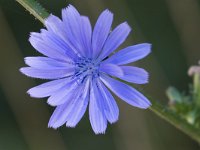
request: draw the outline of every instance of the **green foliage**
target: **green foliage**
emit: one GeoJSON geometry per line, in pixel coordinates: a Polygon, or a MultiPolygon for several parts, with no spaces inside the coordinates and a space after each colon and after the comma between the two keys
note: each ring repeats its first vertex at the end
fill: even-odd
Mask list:
{"type": "Polygon", "coordinates": [[[194,126],[195,128],[199,128],[200,130],[200,83],[199,72],[192,74],[193,76],[193,85],[191,86],[189,86],[189,90],[188,94],[181,92],[177,89],[174,87],[169,87],[166,92],[167,95],[169,99],[169,103],[168,105],[169,109],[178,115],[190,124],[194,126]]]}
{"type": "Polygon", "coordinates": [[[30,12],[30,14],[32,14],[37,19],[41,22],[44,23],[44,19],[48,17],[49,15],[49,13],[45,10],[46,9],[42,7],[37,1],[33,0],[15,0],[22,5],[26,10],[30,12]]]}

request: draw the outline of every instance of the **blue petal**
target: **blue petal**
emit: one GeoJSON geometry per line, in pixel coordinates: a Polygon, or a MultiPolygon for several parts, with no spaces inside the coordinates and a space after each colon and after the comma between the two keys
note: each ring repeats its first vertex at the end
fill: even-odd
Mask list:
{"type": "Polygon", "coordinates": [[[123,74],[123,70],[118,66],[114,64],[103,63],[105,64],[101,64],[100,67],[100,71],[103,72],[107,73],[108,74],[114,76],[121,77],[125,74],[123,74]]]}
{"type": "Polygon", "coordinates": [[[52,80],[54,81],[47,82],[38,86],[32,88],[27,91],[28,95],[29,93],[31,97],[40,98],[42,98],[47,97],[51,95],[57,91],[70,81],[69,78],[63,78],[65,79],[52,80]]]}
{"type": "MultiPolygon", "coordinates": [[[[81,119],[82,115],[82,112],[84,115],[83,111],[84,112],[83,110],[81,111],[80,116],[74,116],[76,117],[75,120],[71,120],[73,118],[71,118],[74,111],[75,113],[77,104],[81,104],[79,102],[80,98],[79,100],[81,93],[82,95],[83,88],[86,87],[85,89],[88,87],[84,85],[82,86],[81,86],[75,91],[74,96],[73,98],[67,100],[64,104],[57,106],[51,117],[49,121],[48,126],[53,128],[57,128],[61,126],[69,120],[70,120],[70,122],[75,124],[71,124],[71,125],[75,125],[77,120],[81,119]]],[[[83,98],[82,100],[84,101],[83,98]]]]}
{"type": "Polygon", "coordinates": [[[71,81],[61,88],[59,89],[60,90],[54,93],[49,97],[47,102],[48,102],[49,105],[53,106],[57,106],[62,104],[66,102],[67,101],[71,101],[69,100],[74,99],[74,95],[77,90],[78,86],[77,82],[71,81]]]}
{"type": "Polygon", "coordinates": [[[55,128],[55,129],[61,126],[66,123],[66,121],[68,117],[69,113],[71,109],[70,101],[67,101],[67,102],[61,105],[57,106],[52,115],[49,121],[48,126],[49,127],[55,128]]]}
{"type": "Polygon", "coordinates": [[[45,20],[45,24],[49,32],[50,31],[52,33],[56,34],[55,35],[60,37],[65,43],[65,44],[68,48],[67,52],[68,51],[77,52],[76,50],[69,41],[68,39],[68,35],[67,30],[63,21],[62,21],[57,17],[53,15],[49,15],[49,17],[45,20]]]}
{"type": "Polygon", "coordinates": [[[72,67],[73,65],[66,62],[62,62],[51,58],[45,57],[27,57],[23,60],[25,60],[25,63],[31,67],[39,69],[43,69],[46,70],[50,69],[54,69],[58,68],[57,69],[61,68],[72,67]]]}
{"type": "Polygon", "coordinates": [[[75,103],[73,103],[73,108],[71,112],[68,120],[67,121],[66,126],[71,127],[75,127],[81,119],[83,116],[87,108],[88,103],[89,99],[89,80],[86,81],[88,82],[86,82],[83,90],[79,92],[81,92],[81,93],[79,97],[77,97],[77,99],[75,103]]]}
{"type": "MultiPolygon", "coordinates": [[[[53,38],[54,39],[57,41],[59,41],[58,37],[54,35],[50,35],[49,37],[49,34],[53,34],[51,33],[50,32],[47,37],[47,33],[44,37],[44,33],[33,33],[35,32],[31,33],[29,40],[31,44],[36,50],[44,55],[49,57],[52,58],[60,60],[69,61],[70,57],[73,57],[68,55],[67,54],[69,50],[70,49],[65,46],[64,47],[62,46],[66,44],[60,44],[53,42],[53,38]]],[[[63,43],[65,43],[61,41],[63,40],[59,40],[63,43]]]]}
{"type": "Polygon", "coordinates": [[[138,84],[143,84],[148,83],[148,71],[147,73],[144,69],[136,67],[128,66],[122,66],[120,67],[123,71],[124,75],[120,77],[118,76],[120,79],[130,82],[138,84]]]}
{"type": "Polygon", "coordinates": [[[116,80],[104,75],[101,75],[101,79],[105,85],[119,97],[126,102],[131,105],[137,107],[145,109],[149,107],[151,104],[148,99],[139,92],[130,86],[128,86],[128,85],[116,80]]]}
{"type": "Polygon", "coordinates": [[[68,39],[66,39],[66,34],[65,29],[63,23],[58,17],[51,14],[50,14],[46,20],[45,18],[45,26],[47,27],[48,31],[49,31],[54,33],[63,39],[64,41],[68,39]]]}
{"type": "Polygon", "coordinates": [[[84,47],[84,55],[87,57],[91,58],[92,54],[91,41],[92,32],[92,28],[89,20],[88,17],[82,16],[81,19],[81,40],[82,44],[84,47]]]}
{"type": "Polygon", "coordinates": [[[119,114],[119,110],[115,100],[111,94],[108,90],[101,82],[102,81],[98,81],[98,86],[100,91],[105,104],[103,104],[107,106],[107,108],[106,106],[104,110],[107,120],[111,123],[113,123],[117,121],[118,119],[119,114]]]}
{"type": "Polygon", "coordinates": [[[113,63],[119,65],[121,65],[129,63],[134,62],[143,58],[147,56],[151,51],[151,44],[145,43],[141,44],[140,44],[128,47],[122,50],[121,50],[106,60],[104,61],[107,63],[113,63]]]}
{"type": "Polygon", "coordinates": [[[68,41],[65,41],[57,35],[57,34],[43,29],[42,31],[41,29],[41,34],[42,38],[45,43],[48,43],[48,45],[57,50],[70,59],[71,58],[75,59],[76,57],[76,53],[75,53],[76,51],[71,46],[68,41]]]}
{"type": "Polygon", "coordinates": [[[69,41],[72,45],[82,57],[83,56],[85,55],[84,49],[84,45],[83,47],[82,43],[81,27],[82,27],[81,17],[78,11],[71,5],[68,6],[68,7],[62,10],[62,17],[64,25],[66,32],[67,37],[69,41]]]}
{"type": "Polygon", "coordinates": [[[106,117],[104,113],[104,109],[105,107],[102,101],[102,97],[101,94],[98,89],[95,81],[94,80],[91,84],[90,91],[90,96],[89,111],[89,115],[90,121],[92,128],[95,133],[96,134],[100,134],[105,133],[105,131],[107,127],[107,121],[106,117]]]}
{"type": "Polygon", "coordinates": [[[131,30],[131,29],[127,23],[125,23],[127,22],[123,23],[116,27],[111,33],[106,41],[101,54],[100,53],[99,59],[101,60],[108,56],[109,55],[115,50],[124,42],[131,30]]]}
{"type": "Polygon", "coordinates": [[[20,69],[21,72],[26,75],[30,77],[36,78],[47,79],[57,79],[70,76],[71,75],[74,73],[74,67],[71,67],[63,69],[64,68],[60,69],[56,69],[46,70],[38,69],[30,67],[24,67],[20,69]]]}
{"type": "Polygon", "coordinates": [[[106,10],[102,12],[97,21],[94,28],[92,38],[93,57],[94,58],[96,58],[99,54],[102,49],[105,42],[110,32],[113,19],[113,14],[108,10],[106,10]]]}

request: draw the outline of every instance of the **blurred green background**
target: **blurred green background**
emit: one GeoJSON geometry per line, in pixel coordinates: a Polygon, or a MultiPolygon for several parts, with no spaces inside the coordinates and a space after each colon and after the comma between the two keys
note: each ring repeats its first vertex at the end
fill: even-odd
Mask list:
{"type": "MultiPolygon", "coordinates": [[[[184,134],[156,116],[148,110],[141,110],[130,106],[117,99],[120,109],[120,117],[118,122],[113,125],[109,125],[105,135],[95,135],[92,130],[88,118],[88,111],[76,128],[72,129],[63,126],[57,130],[49,129],[47,127],[48,120],[53,110],[54,109],[46,104],[46,99],[34,99],[29,97],[26,92],[29,88],[44,81],[31,79],[19,73],[19,68],[24,66],[23,57],[28,56],[39,55],[28,42],[29,33],[33,31],[37,32],[44,26],[26,11],[14,0],[0,0],[0,150],[170,150],[195,150],[199,149],[199,145],[184,134]]],[[[167,104],[167,99],[164,92],[169,85],[173,85],[181,90],[186,91],[191,80],[187,75],[187,70],[190,65],[196,64],[200,58],[200,0],[72,0],[68,1],[64,0],[40,0],[39,2],[52,13],[59,16],[62,8],[66,7],[69,3],[75,6],[81,14],[89,16],[93,25],[101,11],[107,8],[111,10],[115,16],[113,27],[126,20],[132,28],[132,32],[123,46],[131,45],[137,43],[148,42],[153,44],[151,55],[141,61],[136,64],[146,69],[150,74],[150,81],[149,85],[135,86],[154,99],[162,103],[167,104]]]]}

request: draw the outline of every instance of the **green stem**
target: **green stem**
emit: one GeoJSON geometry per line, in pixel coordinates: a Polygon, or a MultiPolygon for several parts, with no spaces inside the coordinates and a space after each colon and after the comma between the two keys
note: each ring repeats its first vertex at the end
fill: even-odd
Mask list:
{"type": "Polygon", "coordinates": [[[198,73],[194,73],[193,78],[193,98],[196,103],[197,106],[200,107],[200,76],[199,71],[198,73]]]}
{"type": "Polygon", "coordinates": [[[152,107],[151,105],[150,110],[156,114],[160,117],[167,121],[177,128],[180,129],[180,130],[188,135],[193,139],[199,143],[200,143],[200,130],[196,128],[190,124],[188,123],[183,119],[179,116],[168,109],[162,105],[157,102],[153,100],[151,100],[152,104],[152,107]]]}
{"type": "Polygon", "coordinates": [[[15,0],[22,5],[26,10],[30,12],[30,14],[31,14],[37,19],[44,24],[44,19],[48,17],[49,15],[49,14],[37,1],[33,0],[15,0]]]}
{"type": "MultiPolygon", "coordinates": [[[[199,130],[188,123],[176,114],[169,110],[165,107],[157,102],[151,99],[152,105],[150,108],[150,110],[173,125],[188,135],[192,138],[199,143],[200,143],[200,130],[199,130]]],[[[49,15],[49,13],[37,2],[33,0],[15,0],[18,2],[27,10],[34,16],[44,24],[44,19],[48,17],[49,15]]]]}

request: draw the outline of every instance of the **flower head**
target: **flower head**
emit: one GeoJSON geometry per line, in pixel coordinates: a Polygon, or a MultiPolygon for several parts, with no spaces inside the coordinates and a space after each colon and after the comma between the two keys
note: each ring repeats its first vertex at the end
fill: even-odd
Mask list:
{"type": "Polygon", "coordinates": [[[119,25],[111,32],[111,27],[113,19],[113,14],[108,10],[103,11],[99,17],[94,27],[93,31],[89,20],[86,16],[81,16],[77,10],[71,5],[62,10],[62,20],[51,14],[45,21],[45,25],[47,29],[42,29],[40,33],[31,33],[29,40],[33,47],[44,56],[36,57],[25,57],[25,63],[31,67],[26,67],[19,69],[22,73],[30,77],[45,79],[49,79],[50,81],[30,89],[27,91],[31,96],[37,98],[49,97],[47,101],[51,106],[57,106],[51,117],[48,126],[56,129],[64,124],[69,127],[75,127],[83,116],[89,104],[89,117],[92,128],[96,134],[105,133],[107,122],[112,123],[116,122],[118,120],[119,112],[118,107],[110,91],[111,91],[124,101],[133,106],[145,109],[151,105],[146,97],[132,87],[111,77],[115,77],[125,81],[137,84],[144,84],[148,82],[148,73],[143,69],[131,66],[126,66],[126,64],[142,59],[150,53],[151,45],[146,43],[136,45],[127,47],[112,55],[112,52],[118,48],[126,39],[131,29],[126,22],[119,25]]]}

